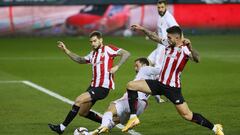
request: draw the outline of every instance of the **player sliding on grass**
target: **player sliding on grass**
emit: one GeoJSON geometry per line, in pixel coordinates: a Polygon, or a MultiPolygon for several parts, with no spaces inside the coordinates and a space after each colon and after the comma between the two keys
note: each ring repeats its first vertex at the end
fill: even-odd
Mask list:
{"type": "MultiPolygon", "coordinates": [[[[119,123],[123,124],[127,124],[126,123],[129,118],[130,114],[130,109],[128,105],[128,96],[126,92],[121,98],[116,100],[110,104],[107,110],[104,114],[102,118],[102,122],[100,127],[92,132],[92,135],[96,135],[101,133],[105,133],[112,129],[115,125],[119,123]]],[[[153,80],[157,78],[156,74],[160,72],[160,68],[153,67],[149,66],[149,61],[146,59],[148,58],[139,58],[135,60],[135,70],[137,74],[134,80],[140,80],[149,79],[153,80]]],[[[138,92],[138,103],[137,110],[136,114],[138,115],[142,114],[147,106],[147,102],[149,95],[142,92],[138,92]]]]}
{"type": "Polygon", "coordinates": [[[92,64],[92,77],[91,84],[86,92],[82,93],[81,95],[77,97],[74,104],[62,124],[57,125],[49,124],[50,129],[61,135],[67,127],[79,112],[79,115],[100,123],[101,123],[101,118],[95,113],[90,110],[93,105],[99,100],[104,99],[108,94],[110,89],[114,89],[113,75],[119,68],[128,58],[131,54],[127,51],[116,47],[111,45],[104,45],[102,35],[99,31],[93,31],[89,36],[90,40],[90,44],[92,48],[92,50],[87,56],[83,57],[79,56],[67,49],[64,43],[59,41],[57,46],[67,55],[74,61],[80,64],[92,64]],[[122,56],[118,64],[114,66],[113,61],[115,56],[122,56]]]}
{"type": "Polygon", "coordinates": [[[148,94],[155,95],[164,95],[175,105],[176,109],[181,116],[185,119],[189,121],[194,122],[200,125],[208,128],[211,130],[213,130],[216,135],[224,135],[222,125],[218,124],[213,124],[200,114],[191,111],[188,106],[183,97],[181,91],[180,75],[189,59],[197,63],[199,62],[199,56],[197,52],[193,49],[190,40],[182,38],[182,31],[180,27],[176,26],[171,27],[167,29],[167,39],[163,39],[159,37],[154,33],[143,27],[139,25],[132,25],[132,30],[136,30],[141,31],[147,35],[150,39],[166,46],[165,56],[164,61],[163,68],[160,73],[160,76],[158,80],[142,80],[132,81],[127,84],[127,91],[129,100],[129,104],[131,112],[130,118],[126,125],[121,131],[125,132],[137,125],[141,123],[140,122],[136,114],[137,108],[138,96],[137,92],[140,91],[148,94]]]}

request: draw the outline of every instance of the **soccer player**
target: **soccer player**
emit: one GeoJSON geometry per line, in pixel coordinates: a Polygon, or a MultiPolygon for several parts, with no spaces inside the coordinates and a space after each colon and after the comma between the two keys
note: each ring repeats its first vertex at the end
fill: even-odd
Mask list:
{"type": "MultiPolygon", "coordinates": [[[[167,38],[167,31],[166,33],[167,28],[174,26],[179,26],[172,14],[167,10],[167,4],[166,0],[158,0],[157,5],[158,14],[159,14],[157,22],[157,32],[158,36],[163,38],[167,38]]],[[[158,42],[157,47],[154,51],[152,51],[148,57],[149,60],[154,66],[162,68],[163,60],[165,52],[165,46],[161,45],[161,43],[159,43],[158,42]]],[[[153,97],[160,103],[164,102],[164,100],[159,97],[161,96],[157,95],[153,97]]]]}
{"type": "MultiPolygon", "coordinates": [[[[167,4],[166,0],[158,0],[157,5],[157,9],[159,14],[157,22],[157,33],[159,37],[163,38],[167,38],[167,32],[166,30],[170,27],[175,26],[179,26],[172,14],[167,10],[167,4]]],[[[158,67],[162,67],[164,54],[165,54],[165,46],[164,46],[160,43],[158,43],[157,46],[157,48],[152,52],[151,53],[148,57],[148,58],[153,65],[158,67]]]]}
{"type": "Polygon", "coordinates": [[[113,75],[119,68],[128,58],[130,55],[130,53],[124,49],[118,48],[112,45],[103,45],[103,38],[101,32],[97,31],[93,31],[89,36],[90,40],[90,44],[92,48],[92,50],[89,54],[84,57],[79,56],[68,49],[63,42],[59,41],[57,46],[67,55],[74,61],[80,64],[92,64],[92,78],[91,83],[89,87],[86,92],[84,92],[76,98],[75,102],[62,124],[57,125],[49,124],[50,129],[61,135],[67,127],[79,112],[79,115],[100,123],[101,123],[101,117],[96,114],[90,110],[92,106],[96,103],[96,101],[104,99],[109,93],[110,89],[114,89],[114,84],[113,75]],[[115,56],[121,56],[120,61],[114,67],[113,62],[115,56]]]}
{"type": "MultiPolygon", "coordinates": [[[[102,118],[102,122],[100,127],[97,129],[93,131],[92,135],[96,135],[98,134],[107,132],[112,129],[115,125],[119,123],[123,124],[127,124],[126,123],[129,118],[130,114],[130,109],[128,105],[128,98],[127,91],[121,98],[116,100],[110,104],[107,110],[104,114],[102,118]]],[[[134,80],[139,80],[150,79],[152,80],[156,79],[156,73],[157,75],[160,71],[160,69],[158,68],[149,66],[149,62],[147,58],[139,58],[135,60],[135,64],[134,66],[137,74],[134,80]]],[[[145,109],[147,106],[147,100],[149,96],[148,94],[142,92],[138,92],[138,104],[136,113],[138,116],[143,113],[145,109]]]]}
{"type": "Polygon", "coordinates": [[[214,124],[198,113],[192,112],[189,108],[182,95],[181,90],[180,76],[186,64],[189,59],[194,61],[194,62],[198,63],[200,59],[198,54],[192,47],[190,40],[182,38],[182,31],[180,27],[176,26],[171,27],[167,29],[167,39],[163,39],[159,37],[154,33],[139,25],[132,25],[132,29],[141,31],[147,35],[151,40],[161,43],[166,46],[165,56],[164,61],[163,68],[160,73],[160,76],[158,80],[142,80],[132,81],[128,83],[127,88],[128,95],[129,99],[129,104],[131,112],[130,118],[127,124],[122,130],[124,132],[133,127],[138,125],[140,122],[136,114],[137,97],[138,97],[137,90],[148,94],[155,95],[163,95],[167,97],[175,106],[177,111],[183,118],[187,120],[208,128],[214,131],[216,135],[224,135],[222,125],[218,124],[214,124]]]}

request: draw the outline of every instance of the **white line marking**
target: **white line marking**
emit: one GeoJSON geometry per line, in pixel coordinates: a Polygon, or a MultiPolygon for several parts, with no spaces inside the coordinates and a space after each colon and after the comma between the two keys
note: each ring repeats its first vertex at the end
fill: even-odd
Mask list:
{"type": "Polygon", "coordinates": [[[40,91],[51,96],[60,100],[66,103],[73,105],[74,102],[70,100],[69,99],[62,96],[47,89],[43,87],[29,81],[23,81],[21,82],[33,88],[35,88],[35,89],[40,91]]]}
{"type": "Polygon", "coordinates": [[[0,83],[22,83],[22,81],[0,81],[0,83]]]}
{"type": "Polygon", "coordinates": [[[67,57],[1,57],[0,60],[62,60],[67,59],[67,57]]]}
{"type": "MultiPolygon", "coordinates": [[[[0,83],[22,83],[35,89],[44,93],[60,100],[71,105],[72,105],[75,103],[69,99],[62,96],[50,90],[43,87],[32,82],[26,80],[22,81],[21,80],[19,81],[0,81],[0,83]]],[[[133,130],[129,130],[128,133],[130,133],[132,135],[141,135],[141,134],[133,130]]],[[[124,126],[121,124],[116,125],[117,128],[122,129],[124,126]]],[[[101,116],[103,115],[101,114],[100,113],[93,110],[90,110],[100,115],[101,116]]]]}

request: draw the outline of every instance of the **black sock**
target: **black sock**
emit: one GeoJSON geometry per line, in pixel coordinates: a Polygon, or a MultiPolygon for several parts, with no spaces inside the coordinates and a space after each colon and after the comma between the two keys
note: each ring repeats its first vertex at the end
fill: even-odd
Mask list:
{"type": "Polygon", "coordinates": [[[72,107],[72,111],[71,109],[70,111],[65,119],[63,123],[63,125],[67,127],[70,122],[71,124],[71,122],[75,117],[77,115],[80,108],[81,107],[79,107],[75,105],[73,105],[72,107]]]}
{"type": "Polygon", "coordinates": [[[132,114],[136,114],[138,101],[137,98],[138,98],[138,94],[137,91],[132,91],[127,89],[128,96],[128,100],[130,109],[130,113],[132,114]]]}
{"type": "Polygon", "coordinates": [[[102,122],[102,117],[95,113],[96,112],[89,111],[88,115],[86,116],[85,117],[93,121],[100,123],[102,122]]]}
{"type": "Polygon", "coordinates": [[[211,131],[213,129],[214,125],[200,114],[196,113],[193,113],[192,123],[193,122],[194,122],[202,126],[209,128],[211,131]]]}

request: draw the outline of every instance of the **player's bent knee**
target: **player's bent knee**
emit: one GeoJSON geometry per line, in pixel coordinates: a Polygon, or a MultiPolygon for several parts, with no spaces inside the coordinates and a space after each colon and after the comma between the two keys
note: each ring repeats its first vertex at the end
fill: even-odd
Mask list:
{"type": "Polygon", "coordinates": [[[84,102],[83,101],[81,98],[77,98],[75,101],[75,105],[80,106],[82,106],[80,105],[84,102]]]}
{"type": "Polygon", "coordinates": [[[84,117],[88,115],[89,112],[88,111],[86,112],[82,113],[84,112],[79,112],[79,116],[80,116],[84,117]]]}
{"type": "Polygon", "coordinates": [[[134,82],[135,81],[130,81],[129,83],[128,81],[127,88],[127,89],[134,90],[136,90],[136,86],[134,82]]]}
{"type": "Polygon", "coordinates": [[[192,115],[189,111],[189,113],[182,113],[181,116],[186,120],[191,121],[192,119],[192,115]]]}
{"type": "Polygon", "coordinates": [[[108,110],[111,110],[114,106],[115,108],[115,103],[113,102],[111,102],[108,107],[108,110]]]}
{"type": "Polygon", "coordinates": [[[81,103],[77,102],[74,103],[74,104],[79,107],[81,106],[81,103]]]}
{"type": "Polygon", "coordinates": [[[111,102],[107,110],[107,112],[112,112],[114,115],[116,112],[116,104],[113,102],[111,102]]]}

